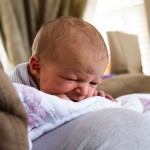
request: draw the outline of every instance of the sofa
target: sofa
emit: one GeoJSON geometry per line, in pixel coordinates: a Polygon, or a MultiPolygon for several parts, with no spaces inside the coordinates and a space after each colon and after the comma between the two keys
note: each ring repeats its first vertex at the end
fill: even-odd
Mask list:
{"type": "Polygon", "coordinates": [[[150,93],[150,76],[143,75],[143,74],[138,73],[136,74],[122,74],[111,77],[113,78],[104,79],[100,85],[98,86],[97,90],[103,90],[111,95],[115,98],[116,98],[123,95],[135,93],[150,93]]]}
{"type": "Polygon", "coordinates": [[[27,130],[27,116],[25,111],[22,105],[16,92],[8,78],[3,69],[1,62],[0,63],[0,81],[1,79],[0,88],[0,150],[26,150],[28,149],[27,130]]]}

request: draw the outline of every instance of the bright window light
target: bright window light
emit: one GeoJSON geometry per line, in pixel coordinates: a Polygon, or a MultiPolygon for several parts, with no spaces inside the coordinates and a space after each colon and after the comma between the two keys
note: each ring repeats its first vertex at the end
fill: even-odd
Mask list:
{"type": "Polygon", "coordinates": [[[143,73],[147,75],[150,75],[150,43],[148,27],[145,10],[144,1],[145,0],[89,0],[90,6],[91,7],[93,8],[93,12],[90,18],[86,17],[88,16],[88,8],[85,14],[84,19],[90,22],[100,31],[103,36],[108,46],[108,42],[106,34],[107,31],[120,31],[125,32],[130,34],[134,34],[138,36],[139,44],[141,52],[141,58],[143,69],[143,73]],[[92,4],[93,1],[93,6],[92,4]]]}

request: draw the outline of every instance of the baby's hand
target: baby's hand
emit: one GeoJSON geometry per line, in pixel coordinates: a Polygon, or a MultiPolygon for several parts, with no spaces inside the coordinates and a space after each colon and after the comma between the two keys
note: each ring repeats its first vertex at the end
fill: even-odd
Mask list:
{"type": "Polygon", "coordinates": [[[54,95],[57,96],[62,99],[69,100],[71,99],[65,94],[60,94],[58,95],[54,95]]]}
{"type": "Polygon", "coordinates": [[[96,89],[93,96],[100,96],[108,99],[114,102],[116,102],[118,101],[111,96],[112,95],[107,94],[106,95],[104,91],[98,91],[96,89]]]}

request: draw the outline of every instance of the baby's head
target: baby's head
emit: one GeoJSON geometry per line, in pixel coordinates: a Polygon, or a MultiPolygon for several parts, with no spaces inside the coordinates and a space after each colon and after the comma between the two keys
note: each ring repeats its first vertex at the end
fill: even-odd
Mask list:
{"type": "Polygon", "coordinates": [[[70,98],[74,100],[78,101],[84,98],[90,97],[100,81],[106,68],[108,61],[108,54],[106,46],[104,41],[101,35],[95,27],[88,23],[80,19],[72,17],[63,17],[49,22],[41,27],[37,34],[33,43],[32,50],[32,54],[29,65],[30,67],[30,72],[39,86],[39,89],[47,93],[58,95],[59,94],[66,94],[70,98]]]}

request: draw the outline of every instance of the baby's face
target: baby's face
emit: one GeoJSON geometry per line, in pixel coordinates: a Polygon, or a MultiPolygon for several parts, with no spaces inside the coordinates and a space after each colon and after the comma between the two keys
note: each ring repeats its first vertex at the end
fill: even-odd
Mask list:
{"type": "Polygon", "coordinates": [[[102,65],[96,64],[92,65],[92,61],[90,64],[85,65],[79,64],[81,63],[76,63],[76,61],[72,59],[72,61],[67,57],[69,59],[63,60],[63,63],[61,63],[45,64],[41,69],[40,78],[40,82],[39,84],[40,90],[46,93],[57,95],[65,94],[71,100],[76,101],[80,101],[86,98],[93,96],[94,92],[97,87],[97,85],[101,82],[103,74],[107,64],[107,60],[100,64],[102,65]]]}

